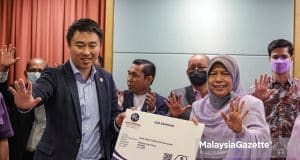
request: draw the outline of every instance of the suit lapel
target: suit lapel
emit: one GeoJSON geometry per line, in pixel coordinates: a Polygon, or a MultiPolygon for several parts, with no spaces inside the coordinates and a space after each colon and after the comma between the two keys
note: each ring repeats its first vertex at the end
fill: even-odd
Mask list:
{"type": "Polygon", "coordinates": [[[133,101],[134,96],[133,98],[133,93],[128,90],[126,90],[124,94],[124,101],[123,105],[124,109],[123,111],[126,111],[127,107],[128,108],[134,107],[133,104],[134,106],[133,101]]]}
{"type": "Polygon", "coordinates": [[[81,133],[82,127],[81,111],[79,99],[78,90],[75,77],[71,67],[70,62],[67,62],[65,65],[64,70],[66,78],[66,83],[68,86],[68,88],[72,97],[72,100],[74,104],[74,107],[76,115],[78,125],[81,133]]]}
{"type": "Polygon", "coordinates": [[[105,97],[109,97],[108,96],[104,94],[106,93],[105,91],[106,89],[105,84],[105,80],[100,72],[98,72],[98,69],[95,75],[95,81],[97,89],[97,95],[99,107],[100,115],[100,120],[102,125],[100,125],[100,129],[103,130],[102,128],[103,128],[105,124],[103,120],[105,120],[101,117],[105,117],[108,115],[104,115],[107,113],[107,107],[103,107],[108,105],[106,105],[105,97]]]}

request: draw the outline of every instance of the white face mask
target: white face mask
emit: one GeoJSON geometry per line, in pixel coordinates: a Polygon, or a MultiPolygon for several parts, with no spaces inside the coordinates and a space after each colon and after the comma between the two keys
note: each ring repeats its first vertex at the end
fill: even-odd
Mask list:
{"type": "Polygon", "coordinates": [[[27,78],[31,83],[35,83],[38,78],[40,77],[41,73],[39,72],[27,72],[27,78]]]}

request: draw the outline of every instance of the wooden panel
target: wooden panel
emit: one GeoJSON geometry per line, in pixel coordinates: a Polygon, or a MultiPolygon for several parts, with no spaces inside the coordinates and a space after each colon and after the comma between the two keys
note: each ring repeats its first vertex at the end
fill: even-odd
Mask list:
{"type": "Polygon", "coordinates": [[[300,79],[300,0],[295,0],[295,18],[294,35],[294,44],[295,50],[294,67],[294,74],[296,78],[300,79]]]}
{"type": "Polygon", "coordinates": [[[112,70],[112,62],[113,44],[113,34],[114,10],[114,0],[106,0],[105,22],[105,34],[104,53],[105,51],[104,58],[104,69],[109,72],[113,71],[112,70]]]}

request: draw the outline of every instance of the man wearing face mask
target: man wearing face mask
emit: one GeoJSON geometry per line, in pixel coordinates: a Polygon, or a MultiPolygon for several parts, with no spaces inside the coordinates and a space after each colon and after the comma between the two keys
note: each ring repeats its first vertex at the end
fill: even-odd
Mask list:
{"type": "MultiPolygon", "coordinates": [[[[9,154],[11,160],[28,160],[33,159],[33,155],[36,149],[36,147],[44,131],[46,124],[46,119],[45,110],[43,106],[38,107],[32,110],[24,112],[24,113],[16,108],[14,102],[13,97],[7,89],[8,87],[7,82],[8,68],[12,65],[16,63],[13,54],[6,52],[7,53],[2,53],[2,57],[7,57],[3,60],[1,60],[0,75],[1,79],[0,90],[3,94],[6,102],[9,107],[9,112],[11,119],[12,126],[15,132],[15,136],[9,139],[9,146],[10,156],[9,154]]],[[[40,76],[42,71],[47,67],[47,62],[40,58],[32,58],[27,64],[24,73],[28,81],[34,84],[40,76]]]]}
{"type": "Polygon", "coordinates": [[[203,54],[195,54],[189,59],[186,73],[189,78],[191,85],[171,91],[171,95],[169,97],[169,101],[172,96],[178,97],[177,98],[177,105],[168,105],[170,113],[169,112],[170,116],[179,118],[187,120],[189,120],[190,113],[191,111],[190,109],[193,102],[202,99],[206,94],[207,96],[207,69],[208,65],[209,57],[203,54]]]}
{"type": "Polygon", "coordinates": [[[290,138],[293,126],[296,118],[299,113],[300,103],[300,82],[292,77],[290,73],[294,56],[294,52],[293,45],[289,41],[282,39],[278,39],[271,42],[268,47],[268,53],[269,57],[270,65],[272,69],[272,77],[265,74],[260,76],[259,80],[255,79],[255,85],[250,88],[249,93],[255,96],[263,101],[265,107],[266,119],[269,124],[272,141],[272,159],[285,159],[287,154],[287,147],[288,139],[290,138]]]}

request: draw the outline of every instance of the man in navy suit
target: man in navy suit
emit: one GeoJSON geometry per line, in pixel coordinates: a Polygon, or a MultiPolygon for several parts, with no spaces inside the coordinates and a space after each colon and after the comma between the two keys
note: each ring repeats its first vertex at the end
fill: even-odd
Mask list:
{"type": "Polygon", "coordinates": [[[41,160],[71,160],[75,159],[79,160],[83,159],[88,160],[110,159],[113,140],[116,134],[115,126],[121,126],[122,117],[117,106],[117,97],[115,85],[111,75],[100,68],[95,66],[94,63],[101,49],[103,37],[102,32],[98,24],[94,21],[90,19],[81,19],[76,21],[69,27],[67,35],[67,40],[70,52],[70,60],[57,68],[49,68],[43,71],[40,77],[33,86],[30,82],[26,89],[23,80],[15,81],[15,89],[11,88],[9,90],[13,93],[16,106],[23,110],[29,110],[36,106],[44,104],[47,119],[45,131],[37,147],[37,151],[35,152],[34,159],[41,160]]]}
{"type": "Polygon", "coordinates": [[[150,87],[153,82],[155,77],[156,69],[155,65],[151,61],[144,59],[135,59],[132,63],[128,70],[128,76],[127,80],[128,90],[120,91],[118,97],[118,104],[124,112],[128,108],[132,108],[138,110],[162,115],[166,115],[168,113],[168,109],[165,102],[166,99],[157,93],[150,90],[150,87]]]}

